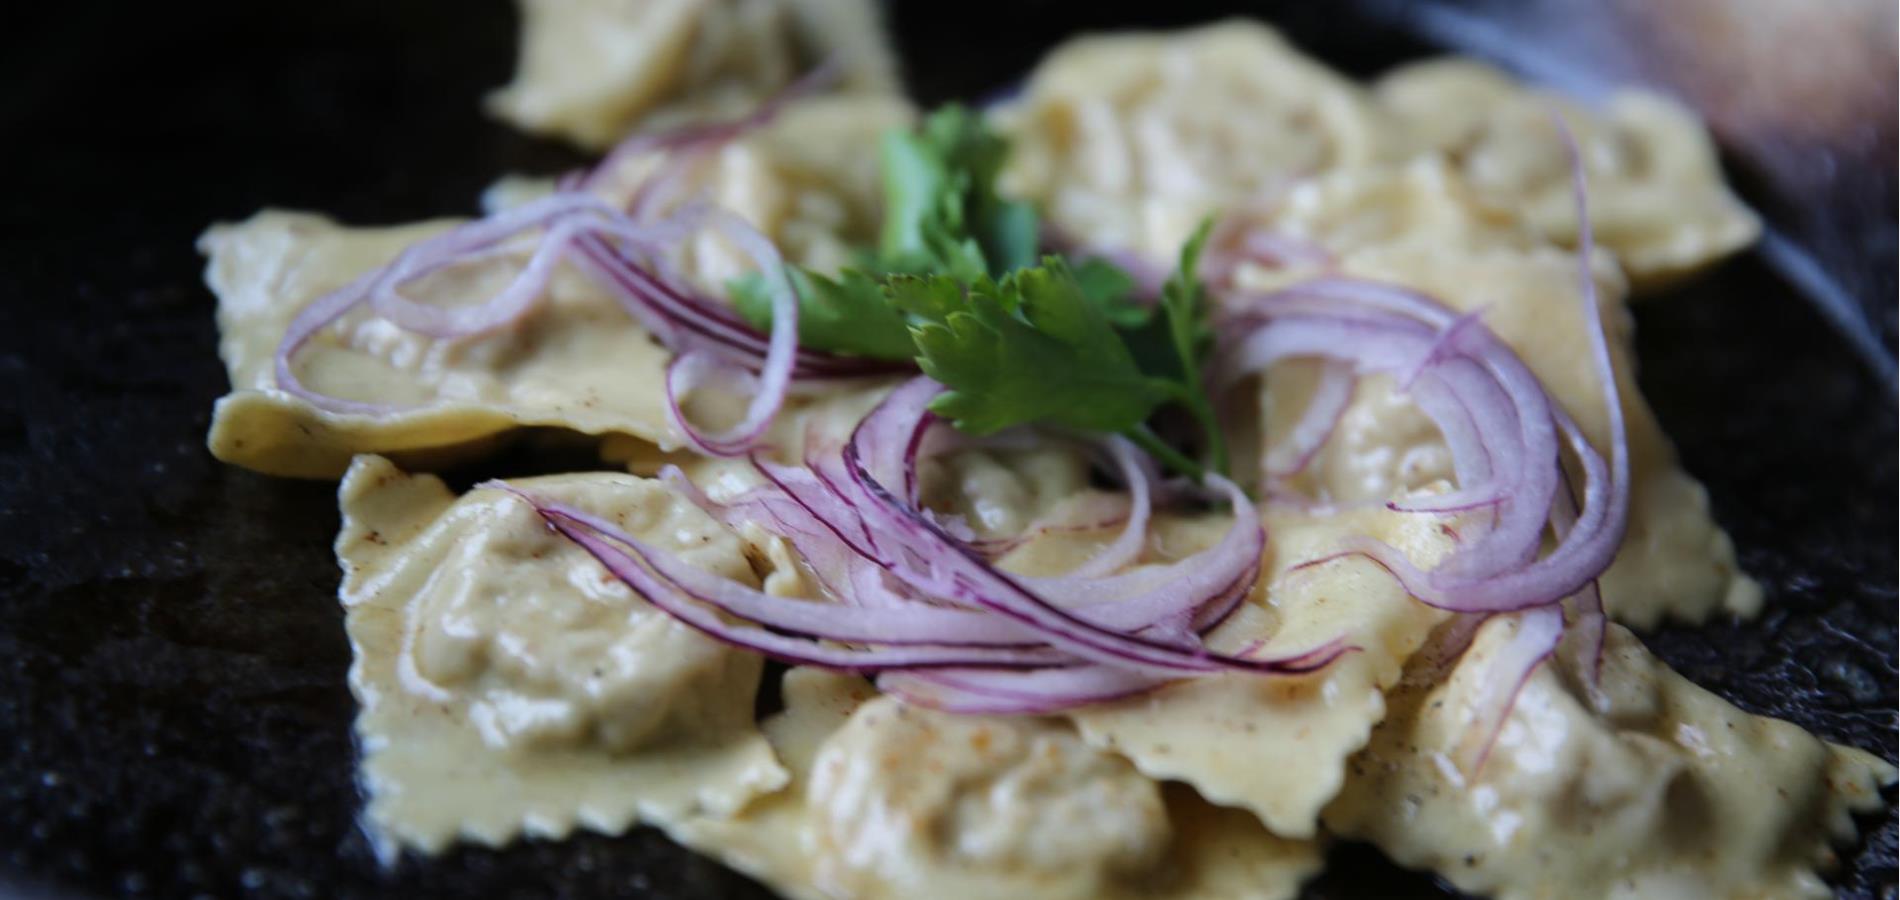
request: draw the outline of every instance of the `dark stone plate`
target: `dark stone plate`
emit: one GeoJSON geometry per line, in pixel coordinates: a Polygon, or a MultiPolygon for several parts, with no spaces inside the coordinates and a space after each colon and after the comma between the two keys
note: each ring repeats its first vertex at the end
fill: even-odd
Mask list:
{"type": "MultiPolygon", "coordinates": [[[[110,4],[104,2],[17,4],[0,59],[0,127],[6,176],[0,199],[0,689],[0,883],[34,895],[764,898],[766,892],[650,832],[457,851],[380,872],[357,830],[348,664],[329,546],[337,524],[332,485],[269,479],[216,464],[201,446],[211,402],[226,386],[193,239],[210,220],[239,218],[266,204],[327,210],[350,222],[393,222],[472,210],[477,190],[503,170],[557,171],[578,158],[482,119],[476,99],[508,75],[513,17],[503,2],[110,4]]],[[[1649,636],[1664,658],[1739,704],[1895,758],[1896,453],[1893,393],[1793,287],[1755,258],[1744,258],[1680,294],[1639,308],[1643,385],[1770,599],[1762,619],[1649,636]]],[[[904,3],[894,18],[923,98],[977,96],[1009,84],[1052,42],[1078,26],[1208,19],[1212,5],[1027,3],[904,3]]],[[[1322,57],[1363,74],[1424,50],[1403,28],[1337,3],[1263,8],[1322,57]]],[[[1348,844],[1310,897],[1448,897],[1430,881],[1348,844]]],[[[1851,897],[1893,896],[1895,831],[1891,813],[1864,823],[1873,837],[1847,854],[1841,891],[1851,897]]],[[[1891,292],[1892,189],[1886,188],[1886,230],[1865,265],[1891,292]]],[[[502,475],[549,463],[518,456],[488,466],[502,475]]]]}

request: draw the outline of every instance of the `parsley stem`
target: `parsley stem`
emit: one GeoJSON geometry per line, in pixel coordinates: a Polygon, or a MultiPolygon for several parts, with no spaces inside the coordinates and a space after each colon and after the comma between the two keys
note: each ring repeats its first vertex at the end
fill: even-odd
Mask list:
{"type": "Polygon", "coordinates": [[[1146,451],[1172,468],[1189,476],[1198,483],[1204,478],[1205,470],[1202,465],[1165,442],[1144,423],[1125,430],[1122,434],[1146,451]]]}
{"type": "MultiPolygon", "coordinates": [[[[1198,375],[1191,384],[1175,381],[1157,379],[1152,382],[1168,396],[1172,402],[1189,411],[1203,433],[1204,449],[1210,462],[1207,467],[1225,476],[1229,474],[1229,457],[1224,436],[1208,396],[1201,391],[1198,375]]],[[[1194,470],[1195,481],[1199,482],[1201,466],[1197,464],[1194,470]]]]}
{"type": "Polygon", "coordinates": [[[1204,436],[1205,446],[1210,459],[1210,468],[1224,476],[1229,475],[1229,458],[1224,436],[1206,393],[1198,393],[1191,402],[1185,404],[1200,425],[1204,436]]]}
{"type": "Polygon", "coordinates": [[[1224,436],[1205,388],[1193,344],[1194,336],[1183,326],[1172,329],[1177,351],[1183,370],[1182,388],[1177,401],[1195,417],[1203,433],[1204,449],[1211,460],[1211,468],[1223,475],[1227,475],[1229,462],[1224,436]]]}
{"type": "Polygon", "coordinates": [[[1177,401],[1191,412],[1203,431],[1204,448],[1216,470],[1225,475],[1228,470],[1227,448],[1203,380],[1201,361],[1211,339],[1209,320],[1209,295],[1198,277],[1199,260],[1213,225],[1212,217],[1204,220],[1183,247],[1177,271],[1163,287],[1161,305],[1181,371],[1177,401]]]}

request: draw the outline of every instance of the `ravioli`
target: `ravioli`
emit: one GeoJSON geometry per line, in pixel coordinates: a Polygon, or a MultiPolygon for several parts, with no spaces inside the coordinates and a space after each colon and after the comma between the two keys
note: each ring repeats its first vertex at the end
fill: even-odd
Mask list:
{"type": "Polygon", "coordinates": [[[634,130],[742,116],[776,91],[827,59],[837,70],[838,88],[846,92],[896,94],[900,89],[896,64],[883,33],[877,4],[870,0],[518,0],[523,20],[517,69],[513,81],[487,98],[491,113],[529,132],[562,137],[589,148],[603,148],[634,130]]]}
{"type": "Polygon", "coordinates": [[[794,777],[789,790],[758,800],[738,817],[689,819],[668,829],[678,839],[794,897],[853,900],[889,897],[1047,896],[1051,897],[1290,898],[1322,862],[1317,844],[1275,838],[1245,813],[1213,807],[1182,786],[1150,783],[1118,758],[1086,748],[1063,724],[1048,720],[960,716],[901,706],[856,678],[794,668],[784,679],[785,710],[764,727],[794,777]]]}
{"type": "Polygon", "coordinates": [[[1836,862],[1832,846],[1855,836],[1850,814],[1880,808],[1879,788],[1894,781],[1893,767],[1861,751],[1830,745],[1786,722],[1748,714],[1668,670],[1623,629],[1612,625],[1602,670],[1603,705],[1588,700],[1567,663],[1546,663],[1526,683],[1483,768],[1468,782],[1450,761],[1490,680],[1492,659],[1517,625],[1512,618],[1488,622],[1448,680],[1435,686],[1413,684],[1392,695],[1392,713],[1353,763],[1346,789],[1325,813],[1326,826],[1342,835],[1370,840],[1405,865],[1433,870],[1464,890],[1506,900],[1561,897],[1774,898],[1833,896],[1817,874],[1836,862]]]}
{"type": "Polygon", "coordinates": [[[1597,242],[1613,251],[1639,289],[1649,289],[1705,267],[1752,244],[1761,231],[1757,217],[1726,188],[1711,137],[1692,112],[1659,95],[1638,91],[1617,92],[1599,109],[1587,109],[1545,93],[1526,89],[1495,69],[1469,60],[1440,59],[1402,67],[1383,76],[1373,88],[1382,106],[1400,122],[1417,149],[1446,153],[1492,206],[1523,213],[1542,233],[1568,246],[1578,238],[1567,153],[1549,118],[1558,109],[1577,138],[1589,186],[1590,207],[1597,242]]]}
{"type": "Polygon", "coordinates": [[[1337,168],[1366,165],[1385,158],[1384,121],[1363,89],[1295,50],[1270,28],[1253,21],[1234,20],[1179,32],[1111,34],[1078,38],[1056,48],[1032,73],[1021,97],[999,111],[994,119],[1013,144],[1002,187],[1037,204],[1054,227],[1080,245],[1129,251],[1152,261],[1171,261],[1202,217],[1250,198],[1272,196],[1296,179],[1337,168]]]}
{"type": "MultiPolygon", "coordinates": [[[[1667,618],[1694,623],[1715,614],[1752,615],[1761,607],[1761,589],[1739,570],[1731,541],[1711,517],[1706,490],[1680,467],[1673,448],[1638,389],[1622,277],[1609,266],[1597,266],[1598,289],[1621,389],[1632,467],[1629,527],[1623,546],[1601,580],[1605,604],[1614,618],[1638,628],[1651,628],[1667,618]]],[[[1482,322],[1513,348],[1601,452],[1608,446],[1608,424],[1580,315],[1575,256],[1555,249],[1465,248],[1412,242],[1375,246],[1344,257],[1337,267],[1344,274],[1408,286],[1426,292],[1460,311],[1483,309],[1482,322]]],[[[1449,455],[1431,422],[1395,391],[1387,378],[1363,380],[1329,441],[1292,484],[1323,499],[1338,502],[1384,501],[1398,491],[1452,477],[1449,455]]],[[[1283,434],[1304,407],[1308,382],[1303,377],[1279,378],[1277,368],[1262,380],[1263,426],[1267,434],[1283,434]]],[[[1288,278],[1259,273],[1253,284],[1263,287],[1288,278]]]]}
{"type": "MultiPolygon", "coordinates": [[[[522,426],[554,426],[592,434],[624,434],[669,450],[683,441],[669,422],[660,385],[669,355],[600,289],[574,270],[558,270],[546,300],[520,324],[486,336],[441,341],[408,332],[359,310],[313,338],[293,361],[307,386],[325,394],[404,407],[376,416],[329,412],[276,388],[273,356],[290,321],[305,305],[393,258],[411,243],[452,226],[449,220],[389,228],[349,228],[312,214],[265,211],[240,224],[213,226],[199,242],[209,259],[207,281],[219,299],[220,350],[235,390],[217,404],[208,444],[217,458],[276,476],[337,477],[357,452],[394,453],[413,465],[433,464],[445,454],[475,452],[522,426]]],[[[798,104],[771,126],[721,151],[706,179],[717,199],[776,239],[789,259],[827,271],[844,261],[846,246],[874,226],[876,165],[859,151],[887,128],[906,124],[912,112],[902,101],[837,98],[798,104]]],[[[684,249],[683,267],[715,289],[745,269],[729,248],[709,238],[684,249]]],[[[505,257],[429,289],[448,296],[491,294],[523,265],[519,257],[505,257]]]]}
{"type": "Polygon", "coordinates": [[[1274,509],[1264,519],[1268,542],[1260,591],[1208,641],[1214,648],[1234,653],[1265,637],[1265,652],[1296,652],[1339,638],[1357,648],[1316,673],[1295,677],[1225,674],[1176,682],[1148,694],[1068,712],[1086,742],[1125,756],[1150,777],[1184,781],[1212,801],[1256,814],[1275,834],[1304,838],[1315,836],[1318,813],[1341,787],[1346,759],[1359,749],[1384,713],[1383,691],[1395,682],[1405,662],[1446,614],[1413,600],[1389,574],[1363,557],[1345,557],[1302,569],[1301,564],[1331,555],[1348,535],[1368,534],[1389,542],[1422,561],[1431,562],[1450,550],[1451,541],[1438,520],[1369,508],[1328,516],[1274,509]]]}
{"type": "MultiPolygon", "coordinates": [[[[531,508],[497,491],[476,491],[458,499],[434,476],[405,474],[384,458],[358,458],[339,487],[344,523],[335,548],[345,573],[341,593],[354,655],[349,684],[358,701],[366,818],[380,855],[390,860],[402,846],[433,853],[459,837],[499,846],[519,833],[558,838],[579,825],[612,835],[638,822],[667,823],[688,815],[730,815],[754,796],[783,787],[788,777],[752,718],[763,659],[703,636],[639,599],[583,551],[548,530],[531,508]]],[[[710,572],[757,583],[739,539],[654,481],[604,473],[526,479],[518,483],[603,516],[710,572]]]]}

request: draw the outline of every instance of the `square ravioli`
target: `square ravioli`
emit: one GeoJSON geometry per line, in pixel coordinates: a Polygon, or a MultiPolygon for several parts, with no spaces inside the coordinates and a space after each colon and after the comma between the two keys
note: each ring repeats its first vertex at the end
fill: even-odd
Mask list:
{"type": "MultiPolygon", "coordinates": [[[[499,491],[478,490],[458,499],[434,476],[405,474],[381,457],[360,457],[339,488],[345,523],[337,542],[347,629],[355,655],[349,681],[358,701],[367,825],[386,859],[405,847],[433,853],[459,837],[499,846],[520,833],[558,838],[580,825],[611,835],[638,823],[665,824],[689,815],[730,815],[754,796],[782,788],[788,776],[754,722],[754,699],[764,661],[758,656],[717,643],[646,604],[580,550],[549,531],[533,511],[499,491]]],[[[658,483],[628,475],[604,473],[525,479],[520,483],[610,519],[675,551],[692,564],[727,577],[757,579],[737,538],[658,483]]]]}
{"type": "Polygon", "coordinates": [[[1499,674],[1492,669],[1517,622],[1505,616],[1487,624],[1447,679],[1410,684],[1392,695],[1392,713],[1353,763],[1348,786],[1324,814],[1329,829],[1376,844],[1401,863],[1435,870],[1461,889],[1505,900],[1582,897],[1726,900],[1832,896],[1818,874],[1834,867],[1834,846],[1855,837],[1851,814],[1880,808],[1879,789],[1894,783],[1894,767],[1862,751],[1831,745],[1786,722],[1746,713],[1670,671],[1626,631],[1613,625],[1601,665],[1600,690],[1588,690],[1568,653],[1537,669],[1522,689],[1484,765],[1469,777],[1452,761],[1499,674]]]}

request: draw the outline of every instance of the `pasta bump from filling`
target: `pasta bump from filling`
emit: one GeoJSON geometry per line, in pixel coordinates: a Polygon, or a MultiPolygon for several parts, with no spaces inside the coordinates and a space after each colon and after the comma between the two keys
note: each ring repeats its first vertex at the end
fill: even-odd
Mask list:
{"type": "MultiPolygon", "coordinates": [[[[455,498],[436,477],[407,475],[382,458],[364,456],[353,465],[340,487],[345,522],[337,543],[348,632],[357,657],[350,684],[362,707],[357,722],[372,833],[385,856],[404,845],[432,851],[461,836],[499,845],[519,832],[558,837],[581,825],[608,832],[706,810],[730,813],[758,794],[782,787],[787,777],[751,718],[763,661],[709,640],[647,605],[542,526],[535,517],[490,491],[455,498]]],[[[741,577],[752,576],[739,540],[656,484],[625,475],[562,475],[534,483],[669,543],[693,563],[741,577]]]]}
{"type": "Polygon", "coordinates": [[[810,796],[816,804],[819,884],[849,884],[865,877],[889,884],[899,895],[945,889],[949,882],[963,881],[971,892],[1058,897],[1098,897],[1118,882],[1148,874],[1165,854],[1172,837],[1159,786],[1138,774],[1125,760],[1092,750],[1061,726],[1027,722],[999,723],[911,708],[883,697],[860,708],[814,760],[810,796]]]}
{"type": "Polygon", "coordinates": [[[793,669],[784,678],[786,709],[763,725],[793,775],[790,787],[731,817],[698,816],[669,831],[684,843],[714,856],[796,898],[967,896],[979,889],[1007,896],[1161,897],[1196,900],[1289,898],[1322,864],[1317,843],[1277,838],[1246,813],[1211,805],[1190,790],[1141,778],[1120,758],[1084,747],[1061,723],[1013,718],[959,716],[898,705],[861,680],[810,669],[793,669]]]}

